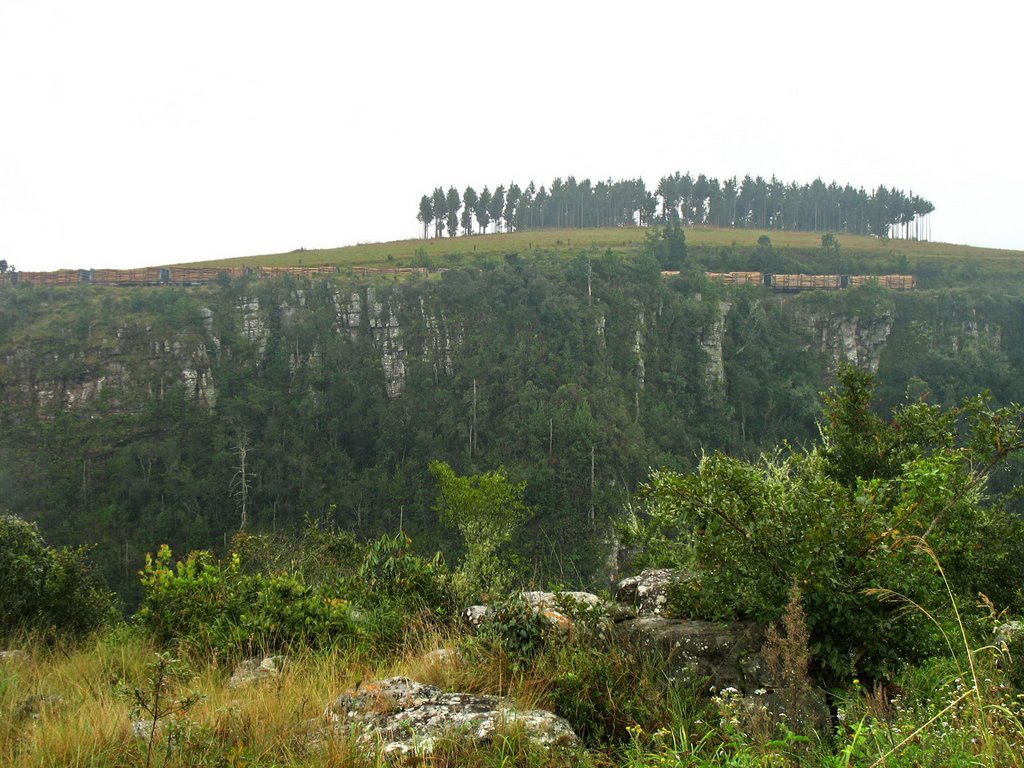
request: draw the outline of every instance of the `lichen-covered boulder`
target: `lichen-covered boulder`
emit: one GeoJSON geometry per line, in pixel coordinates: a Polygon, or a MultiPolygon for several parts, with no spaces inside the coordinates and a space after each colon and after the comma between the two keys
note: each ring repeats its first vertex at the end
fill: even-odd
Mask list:
{"type": "Polygon", "coordinates": [[[38,720],[43,714],[55,712],[63,708],[66,703],[64,697],[54,694],[32,694],[21,699],[17,704],[14,710],[14,721],[29,719],[29,720],[38,720]]]}
{"type": "Polygon", "coordinates": [[[406,677],[396,677],[366,683],[340,696],[325,709],[324,720],[340,734],[355,734],[358,743],[365,748],[378,748],[386,755],[429,755],[440,737],[467,738],[479,744],[486,744],[504,729],[519,729],[532,741],[549,748],[566,748],[578,745],[578,738],[565,720],[545,710],[517,710],[501,697],[456,693],[446,693],[435,687],[416,682],[406,677]]]}
{"type": "Polygon", "coordinates": [[[998,664],[1006,673],[1011,682],[1018,687],[1024,685],[1024,621],[1015,620],[1002,623],[994,632],[993,643],[1000,653],[998,664]]]}
{"type": "Polygon", "coordinates": [[[473,605],[464,609],[461,615],[464,623],[473,628],[481,626],[490,614],[490,607],[483,605],[473,605]]]}
{"type": "Polygon", "coordinates": [[[637,575],[624,579],[618,583],[615,593],[615,600],[620,604],[634,609],[638,617],[670,616],[669,604],[669,592],[673,584],[678,580],[686,578],[686,572],[676,569],[647,569],[637,575]]]}
{"type": "Polygon", "coordinates": [[[520,593],[521,598],[536,612],[547,610],[555,610],[575,618],[587,613],[603,614],[607,612],[605,602],[596,595],[588,592],[572,591],[560,592],[526,591],[520,593]]]}
{"type": "Polygon", "coordinates": [[[242,661],[234,669],[231,677],[227,683],[227,687],[233,689],[241,688],[275,679],[282,673],[287,663],[286,657],[278,655],[264,658],[253,658],[242,661]]]}
{"type": "Polygon", "coordinates": [[[639,649],[653,654],[665,660],[669,674],[674,678],[706,681],[708,686],[720,690],[731,686],[746,693],[770,685],[760,651],[765,639],[762,628],[751,622],[720,622],[674,619],[647,616],[619,623],[616,627],[619,636],[639,649]]]}

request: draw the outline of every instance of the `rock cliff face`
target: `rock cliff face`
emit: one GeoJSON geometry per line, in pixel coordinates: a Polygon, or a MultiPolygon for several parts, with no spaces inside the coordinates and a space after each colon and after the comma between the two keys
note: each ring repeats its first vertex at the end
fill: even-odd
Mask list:
{"type": "Polygon", "coordinates": [[[725,377],[723,346],[726,330],[726,322],[732,303],[728,301],[718,301],[717,306],[717,315],[702,330],[700,338],[701,347],[706,356],[705,380],[709,387],[724,387],[725,377]]]}
{"type": "Polygon", "coordinates": [[[195,400],[210,406],[215,404],[217,394],[212,375],[211,349],[216,353],[220,341],[205,328],[211,316],[206,312],[194,316],[203,332],[198,334],[193,329],[159,330],[134,318],[126,318],[113,326],[108,335],[93,327],[82,337],[68,333],[55,339],[31,339],[1,352],[0,380],[3,400],[26,406],[44,415],[63,410],[72,411],[94,406],[109,412],[136,411],[147,398],[163,398],[167,389],[180,382],[195,400]]]}
{"type": "MultiPolygon", "coordinates": [[[[84,335],[62,329],[54,335],[41,336],[38,328],[35,336],[0,349],[2,398],[40,409],[44,414],[102,404],[108,411],[137,410],[146,398],[162,398],[171,387],[180,383],[192,400],[213,408],[217,403],[217,366],[253,362],[258,368],[265,360],[274,334],[290,336],[321,307],[308,290],[293,290],[272,301],[258,295],[242,295],[229,307],[192,306],[178,326],[157,328],[130,312],[111,325],[91,317],[84,335]]],[[[429,362],[437,377],[450,376],[464,333],[447,319],[443,309],[433,310],[425,296],[406,298],[393,291],[367,285],[348,290],[332,290],[326,300],[333,315],[333,330],[353,342],[370,344],[379,363],[382,390],[389,399],[400,396],[405,387],[409,354],[429,362]],[[413,324],[419,326],[415,334],[408,332],[413,324]]],[[[316,361],[322,340],[314,340],[308,349],[290,351],[289,364],[292,374],[316,361]]]]}
{"type": "Polygon", "coordinates": [[[848,363],[868,370],[874,373],[878,371],[882,352],[893,329],[894,313],[889,310],[872,316],[855,315],[845,316],[824,315],[811,313],[804,316],[822,353],[826,354],[831,372],[836,370],[841,363],[848,363]]]}
{"type": "MultiPolygon", "coordinates": [[[[290,337],[289,365],[292,375],[320,360],[325,340],[310,336],[310,319],[325,311],[334,335],[371,350],[378,366],[361,374],[378,377],[382,394],[392,400],[404,393],[411,365],[426,364],[436,381],[453,376],[467,334],[457,306],[445,306],[428,286],[322,284],[240,293],[231,304],[209,303],[200,291],[176,313],[176,324],[153,325],[144,311],[83,313],[77,328],[55,328],[51,322],[0,348],[2,398],[48,411],[81,409],[102,403],[108,410],[137,410],[147,398],[160,398],[178,383],[195,402],[215,408],[218,395],[218,368],[225,365],[263,364],[274,335],[290,337]]],[[[799,300],[784,303],[795,327],[804,327],[810,340],[806,353],[823,355],[827,375],[845,362],[877,372],[899,320],[899,309],[890,302],[852,309],[807,305],[799,300]]],[[[641,391],[647,388],[652,376],[677,375],[656,369],[663,300],[650,305],[632,300],[625,318],[604,305],[595,306],[592,329],[594,346],[613,355],[612,332],[627,338],[629,360],[623,362],[641,391]]],[[[949,353],[981,357],[998,355],[1005,342],[1001,326],[972,309],[955,318],[916,319],[904,329],[921,343],[944,348],[949,353]]],[[[715,311],[705,314],[699,326],[688,329],[701,355],[691,363],[701,371],[695,376],[710,391],[727,392],[726,370],[730,352],[730,317],[735,301],[715,298],[715,311]]],[[[777,301],[767,294],[758,301],[777,301]]]]}

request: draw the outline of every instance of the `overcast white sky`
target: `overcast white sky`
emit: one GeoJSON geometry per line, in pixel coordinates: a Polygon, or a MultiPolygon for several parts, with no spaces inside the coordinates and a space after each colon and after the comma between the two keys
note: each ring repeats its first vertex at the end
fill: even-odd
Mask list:
{"type": "Polygon", "coordinates": [[[532,2],[316,2],[92,0],[0,0],[0,256],[23,270],[137,266],[416,237],[418,198],[438,186],[548,183],[556,176],[598,179],[642,176],[653,189],[659,177],[677,170],[719,176],[758,174],[803,182],[817,177],[872,188],[881,182],[920,194],[934,202],[933,239],[1024,250],[1022,201],[1021,9],[1017,3],[865,2],[532,2]]]}

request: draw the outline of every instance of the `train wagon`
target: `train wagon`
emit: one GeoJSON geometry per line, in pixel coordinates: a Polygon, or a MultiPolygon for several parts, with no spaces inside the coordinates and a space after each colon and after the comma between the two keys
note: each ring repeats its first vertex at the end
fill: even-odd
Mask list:
{"type": "Polygon", "coordinates": [[[74,285],[80,283],[81,279],[79,270],[73,269],[64,269],[48,272],[36,272],[28,271],[11,273],[11,282],[18,284],[47,285],[74,285]]]}
{"type": "Polygon", "coordinates": [[[162,270],[156,266],[151,268],[123,269],[95,269],[90,271],[89,282],[98,285],[133,286],[160,285],[162,281],[162,270]]]}
{"type": "Polygon", "coordinates": [[[766,277],[765,284],[770,286],[773,290],[785,292],[808,290],[838,290],[844,287],[844,280],[842,275],[835,274],[825,275],[790,274],[771,274],[766,277]]]}
{"type": "Polygon", "coordinates": [[[896,274],[883,275],[880,283],[886,288],[892,290],[914,290],[916,287],[916,279],[914,275],[896,274]]]}
{"type": "Polygon", "coordinates": [[[164,282],[176,285],[202,285],[218,279],[220,275],[226,275],[231,278],[238,278],[247,274],[247,269],[243,267],[211,268],[199,268],[172,267],[164,269],[164,282]]]}
{"type": "Polygon", "coordinates": [[[902,291],[916,289],[916,279],[914,275],[894,274],[888,275],[855,275],[849,276],[849,283],[850,287],[855,287],[867,284],[875,284],[887,289],[902,291]]]}
{"type": "Polygon", "coordinates": [[[260,267],[259,272],[261,277],[275,277],[287,275],[299,277],[310,277],[325,274],[336,274],[338,270],[335,265],[319,265],[317,266],[266,267],[260,267]]]}
{"type": "Polygon", "coordinates": [[[705,275],[710,279],[721,284],[734,285],[764,285],[764,275],[762,272],[750,271],[737,271],[735,272],[706,272],[705,275]]]}
{"type": "Polygon", "coordinates": [[[368,275],[372,274],[381,275],[420,274],[425,275],[429,273],[429,269],[425,267],[382,267],[378,268],[372,267],[363,267],[355,266],[351,268],[353,274],[362,275],[368,275]]]}

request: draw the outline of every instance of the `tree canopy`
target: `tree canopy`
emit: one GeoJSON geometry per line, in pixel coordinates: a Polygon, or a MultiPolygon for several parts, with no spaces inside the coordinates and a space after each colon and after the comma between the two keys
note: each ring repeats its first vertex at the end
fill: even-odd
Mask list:
{"type": "Polygon", "coordinates": [[[779,450],[749,461],[715,453],[704,457],[694,473],[655,472],[645,490],[645,505],[632,534],[644,544],[651,563],[681,567],[685,572],[674,597],[675,607],[687,615],[777,621],[793,585],[802,591],[814,653],[825,677],[889,677],[902,663],[935,650],[941,640],[926,613],[905,608],[918,605],[940,619],[951,606],[933,604],[934,596],[945,594],[944,578],[955,599],[972,605],[980,592],[1001,608],[1024,608],[1024,523],[988,492],[991,473],[1024,445],[1024,406],[992,408],[984,398],[972,398],[949,410],[919,402],[905,403],[886,421],[872,412],[873,377],[853,367],[842,370],[839,386],[826,395],[820,442],[808,448],[779,450]]]}
{"type": "MultiPolygon", "coordinates": [[[[929,239],[928,215],[936,209],[930,201],[913,193],[880,185],[872,191],[817,179],[809,183],[784,182],[773,175],[769,180],[761,176],[726,179],[676,172],[661,178],[654,190],[649,190],[642,178],[592,182],[588,177],[578,182],[574,176],[554,179],[549,185],[537,188],[532,180],[523,190],[514,182],[496,187],[492,195],[486,188],[473,207],[481,234],[493,221],[496,231],[514,231],[545,228],[598,227],[679,223],[684,226],[708,225],[718,227],[835,232],[915,239],[929,239]]],[[[473,234],[472,220],[463,216],[461,234],[473,234]]],[[[435,216],[439,210],[451,211],[451,204],[438,206],[437,189],[433,198],[435,216]]],[[[448,236],[460,233],[449,216],[448,236]]],[[[423,221],[422,199],[418,220],[423,221]]]]}

